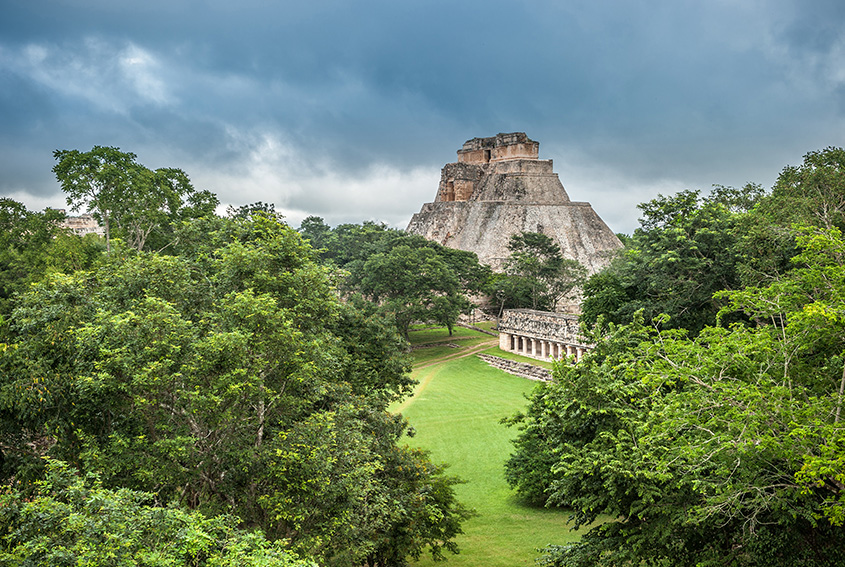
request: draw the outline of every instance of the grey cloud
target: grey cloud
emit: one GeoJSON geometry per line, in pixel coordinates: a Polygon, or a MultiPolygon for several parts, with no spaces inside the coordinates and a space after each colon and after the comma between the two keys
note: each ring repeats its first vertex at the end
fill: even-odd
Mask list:
{"type": "Polygon", "coordinates": [[[301,214],[306,211],[340,222],[362,214],[400,224],[433,196],[438,171],[466,138],[522,130],[541,142],[541,157],[552,157],[567,189],[607,204],[596,209],[628,230],[638,215],[629,200],[661,191],[754,181],[769,184],[785,164],[798,162],[805,151],[842,143],[844,71],[840,34],[845,16],[839,2],[693,2],[664,0],[643,5],[627,2],[390,2],[386,1],[244,2],[174,2],[159,0],[128,5],[102,0],[69,3],[58,1],[9,5],[0,26],[0,190],[50,194],[57,189],[50,171],[52,149],[112,144],[137,153],[148,166],[182,166],[194,178],[221,192],[221,198],[273,201],[301,214]],[[371,199],[372,187],[386,195],[371,199]]]}

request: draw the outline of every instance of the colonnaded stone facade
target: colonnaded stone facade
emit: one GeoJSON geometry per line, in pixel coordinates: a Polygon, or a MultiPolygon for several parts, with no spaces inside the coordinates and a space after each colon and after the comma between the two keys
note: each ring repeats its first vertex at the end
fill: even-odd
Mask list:
{"type": "Polygon", "coordinates": [[[592,346],[579,335],[578,317],[570,314],[548,312],[525,309],[513,309],[504,311],[499,323],[499,346],[502,350],[514,352],[521,355],[545,360],[551,358],[559,359],[565,356],[573,356],[578,362],[592,346]]]}
{"type": "Polygon", "coordinates": [[[571,202],[553,167],[552,160],[539,160],[539,144],[520,132],[468,140],[458,152],[458,162],[448,164],[442,169],[440,185],[434,202],[425,204],[409,223],[407,230],[453,248],[475,252],[481,262],[499,271],[510,252],[506,248],[511,236],[524,231],[545,233],[559,244],[564,257],[577,260],[592,274],[606,266],[613,251],[622,247],[621,242],[596,213],[588,202],[571,202]]]}

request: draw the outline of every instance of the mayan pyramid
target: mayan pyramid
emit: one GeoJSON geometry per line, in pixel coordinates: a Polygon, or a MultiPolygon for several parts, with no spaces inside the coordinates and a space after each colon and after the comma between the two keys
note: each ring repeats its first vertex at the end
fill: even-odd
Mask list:
{"type": "Polygon", "coordinates": [[[539,143],[530,139],[523,133],[499,134],[494,137],[470,139],[457,153],[458,161],[444,166],[435,202],[424,204],[420,212],[413,216],[407,228],[407,232],[420,235],[449,247],[475,252],[481,261],[498,271],[509,254],[507,247],[511,235],[525,231],[545,233],[560,245],[564,257],[579,260],[591,274],[606,266],[612,253],[623,245],[587,202],[571,202],[553,167],[552,160],[539,160],[539,143]]]}

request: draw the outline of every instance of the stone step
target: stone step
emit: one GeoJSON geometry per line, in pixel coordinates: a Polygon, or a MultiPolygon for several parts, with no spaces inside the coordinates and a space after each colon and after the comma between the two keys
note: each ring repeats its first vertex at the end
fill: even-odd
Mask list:
{"type": "Polygon", "coordinates": [[[479,358],[491,366],[502,370],[508,373],[528,379],[542,381],[552,381],[552,376],[551,372],[545,368],[527,363],[519,362],[487,354],[477,354],[479,358]]]}

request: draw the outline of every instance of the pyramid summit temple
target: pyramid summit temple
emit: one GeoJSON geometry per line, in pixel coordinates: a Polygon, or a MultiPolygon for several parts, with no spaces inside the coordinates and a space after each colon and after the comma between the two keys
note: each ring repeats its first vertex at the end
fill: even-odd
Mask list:
{"type": "Polygon", "coordinates": [[[521,232],[539,232],[551,237],[560,247],[564,257],[577,260],[593,274],[608,264],[613,251],[622,247],[621,242],[587,202],[574,202],[570,200],[552,165],[552,160],[539,160],[539,143],[519,133],[501,133],[493,137],[471,139],[457,152],[458,162],[445,164],[434,202],[424,204],[421,210],[413,216],[407,228],[407,232],[420,235],[449,247],[475,252],[482,264],[488,264],[495,270],[501,270],[503,261],[511,254],[507,248],[510,237],[521,232]]]}

